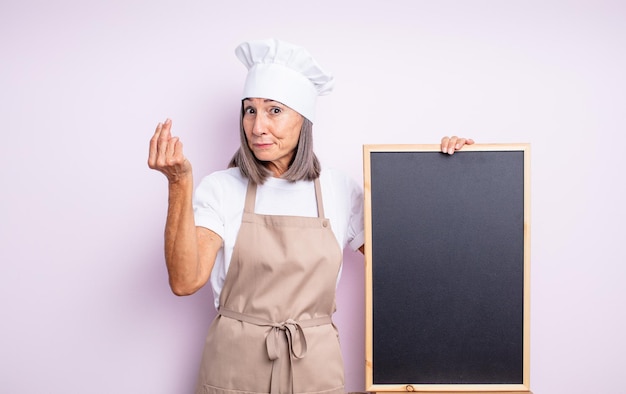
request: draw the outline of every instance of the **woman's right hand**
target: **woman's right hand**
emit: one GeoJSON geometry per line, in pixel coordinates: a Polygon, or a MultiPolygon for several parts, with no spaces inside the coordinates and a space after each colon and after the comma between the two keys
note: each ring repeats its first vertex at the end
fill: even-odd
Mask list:
{"type": "Polygon", "coordinates": [[[183,145],[179,138],[171,136],[171,127],[172,121],[168,119],[163,123],[158,123],[154,134],[150,141],[148,164],[150,168],[161,172],[167,177],[170,183],[175,183],[192,175],[192,168],[190,163],[183,154],[183,145]]]}

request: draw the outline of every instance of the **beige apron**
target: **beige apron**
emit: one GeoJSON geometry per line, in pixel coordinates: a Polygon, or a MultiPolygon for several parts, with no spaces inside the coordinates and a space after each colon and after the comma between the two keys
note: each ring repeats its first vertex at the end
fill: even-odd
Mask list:
{"type": "Polygon", "coordinates": [[[342,251],[324,214],[319,179],[314,182],[319,217],[276,216],[255,214],[256,185],[249,182],[242,221],[220,299],[219,313],[209,329],[201,365],[200,378],[196,394],[295,393],[311,393],[344,394],[343,362],[340,350],[338,333],[330,318],[335,309],[335,286],[342,259],[342,251]]]}

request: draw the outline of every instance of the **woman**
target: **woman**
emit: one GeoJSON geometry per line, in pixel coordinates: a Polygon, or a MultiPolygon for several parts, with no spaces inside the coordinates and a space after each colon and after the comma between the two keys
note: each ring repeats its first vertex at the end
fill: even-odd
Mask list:
{"type": "MultiPolygon", "coordinates": [[[[176,295],[192,295],[210,280],[218,313],[208,332],[196,393],[313,393],[344,394],[343,367],[337,331],[331,320],[335,307],[335,289],[341,268],[343,247],[363,250],[363,199],[361,187],[340,172],[321,168],[312,148],[312,126],[317,96],[331,92],[334,81],[302,48],[276,40],[244,42],[236,50],[237,57],[249,68],[242,97],[241,126],[241,144],[227,170],[216,172],[204,178],[193,196],[192,167],[183,154],[182,143],[171,135],[171,120],[158,125],[150,143],[149,166],[165,174],[169,184],[169,200],[165,236],[165,254],[171,288],[176,295]]],[[[473,140],[445,137],[441,143],[442,151],[450,154],[473,140]]]]}

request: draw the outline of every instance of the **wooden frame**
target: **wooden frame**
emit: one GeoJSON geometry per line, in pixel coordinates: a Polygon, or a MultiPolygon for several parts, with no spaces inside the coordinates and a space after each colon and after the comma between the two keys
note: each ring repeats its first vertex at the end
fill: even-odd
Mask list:
{"type": "MultiPolygon", "coordinates": [[[[365,218],[365,238],[366,286],[366,390],[370,392],[398,392],[441,393],[485,393],[494,394],[501,393],[512,394],[519,393],[530,394],[530,356],[529,352],[530,346],[530,269],[530,144],[476,144],[474,145],[466,146],[460,151],[451,156],[440,153],[440,145],[365,145],[363,149],[364,157],[365,218]],[[519,313],[515,314],[514,324],[504,323],[507,327],[511,326],[512,338],[508,337],[504,348],[506,354],[510,346],[514,367],[511,371],[515,378],[508,378],[508,374],[502,374],[502,378],[496,372],[492,377],[489,372],[485,375],[489,378],[485,382],[481,381],[483,376],[469,376],[466,382],[464,377],[442,377],[443,382],[438,382],[439,375],[435,374],[421,378],[409,379],[398,381],[395,377],[391,378],[392,382],[385,381],[385,377],[376,377],[384,361],[377,365],[376,361],[383,358],[375,358],[375,341],[382,340],[374,334],[375,319],[374,303],[375,293],[374,286],[377,280],[382,281],[374,275],[374,270],[378,265],[390,271],[394,269],[386,267],[395,263],[390,264],[388,258],[380,258],[386,253],[397,253],[395,246],[392,252],[386,251],[380,252],[377,243],[386,247],[395,244],[396,235],[381,235],[392,240],[389,245],[375,237],[373,225],[386,221],[386,214],[380,214],[385,220],[375,220],[379,207],[384,204],[377,202],[395,198],[399,195],[406,195],[402,191],[394,190],[393,186],[387,188],[387,184],[403,184],[403,180],[408,180],[408,183],[416,183],[412,175],[415,171],[423,174],[439,171],[438,168],[446,168],[448,163],[452,164],[457,160],[471,159],[471,163],[467,167],[469,172],[476,171],[478,176],[483,172],[482,167],[487,168],[491,165],[497,167],[494,171],[501,171],[498,164],[490,164],[490,160],[494,155],[508,163],[510,157],[515,157],[511,166],[518,175],[514,178],[518,181],[511,181],[505,173],[493,177],[507,178],[504,182],[521,182],[519,189],[522,195],[514,197],[523,203],[520,214],[524,216],[518,220],[523,228],[519,228],[517,220],[513,226],[518,245],[523,245],[523,252],[515,248],[515,256],[524,255],[518,259],[520,267],[515,269],[519,271],[518,277],[512,276],[512,283],[518,283],[523,282],[515,295],[510,297],[512,306],[511,310],[519,310],[519,313]],[[404,164],[405,171],[392,171],[388,172],[382,171],[377,175],[372,173],[377,171],[378,162],[394,162],[398,156],[405,160],[409,160],[411,164],[410,169],[404,164]],[[413,171],[413,164],[411,160],[416,159],[419,167],[421,158],[432,159],[435,163],[426,170],[422,171],[418,170],[413,171]],[[377,192],[371,188],[385,187],[385,191],[377,192]],[[388,182],[388,178],[402,178],[397,182],[388,182]],[[518,343],[507,347],[509,342],[513,343],[517,340],[522,340],[522,344],[518,343]],[[376,257],[385,262],[376,261],[376,257]],[[424,381],[432,378],[432,382],[424,381]],[[376,176],[382,179],[377,181],[376,176]],[[523,240],[518,239],[523,236],[523,240]]],[[[419,222],[420,218],[412,218],[407,221],[399,220],[405,224],[397,223],[401,227],[397,234],[402,234],[412,231],[412,223],[419,222]]],[[[380,291],[376,294],[389,293],[390,288],[400,287],[407,282],[411,283],[414,279],[410,277],[404,277],[400,282],[386,283],[385,291],[380,291]]],[[[383,339],[383,343],[377,342],[377,349],[386,349],[388,343],[395,341],[395,333],[402,337],[402,330],[392,331],[391,340],[383,339]]],[[[494,310],[506,310],[509,306],[508,304],[498,305],[504,297],[493,297],[494,310]]],[[[395,326],[386,320],[378,323],[377,327],[395,326]]],[[[413,200],[399,198],[403,201],[388,204],[393,207],[413,200]]],[[[484,318],[486,330],[491,329],[490,319],[484,318]]],[[[481,189],[478,184],[469,184],[463,192],[469,188],[481,189]]],[[[471,175],[463,174],[461,179],[469,178],[467,182],[474,182],[471,175]]],[[[506,276],[510,270],[506,268],[501,269],[496,267],[495,272],[499,269],[506,276]]],[[[402,309],[404,314],[399,320],[410,319],[402,309]]],[[[468,361],[469,371],[473,369],[472,361],[468,361]]],[[[405,352],[399,352],[399,358],[406,357],[405,352]]],[[[497,186],[489,186],[492,190],[499,190],[497,186]]],[[[391,367],[386,369],[392,371],[391,376],[396,370],[391,367]]],[[[431,189],[421,189],[420,194],[426,191],[431,189]]],[[[506,221],[499,218],[494,220],[501,222],[506,221]]],[[[449,320],[444,317],[439,319],[440,321],[449,320]]],[[[414,252],[408,251],[400,253],[409,254],[414,252]]],[[[384,356],[396,363],[395,359],[384,356]]],[[[405,321],[399,321],[401,327],[405,321]]],[[[377,284],[377,289],[384,286],[377,284]]],[[[404,272],[403,268],[395,270],[404,272]]],[[[428,319],[420,320],[420,324],[428,319]]],[[[442,178],[441,182],[449,181],[442,178]]],[[[471,354],[467,359],[473,359],[471,354]]],[[[400,359],[399,365],[404,365],[400,359]]],[[[482,183],[491,184],[494,182],[486,182],[482,183]]],[[[443,221],[450,220],[443,217],[443,221]]],[[[466,364],[459,364],[464,368],[466,364]]],[[[446,174],[447,169],[441,173],[446,174]]],[[[388,281],[386,277],[382,282],[388,281]]],[[[384,209],[389,209],[385,204],[384,209]]],[[[392,304],[398,304],[397,300],[392,304]]],[[[445,315],[445,309],[441,315],[445,315]]],[[[506,286],[508,288],[517,286],[506,286]]],[[[491,271],[489,268],[484,271],[491,271]]],[[[484,288],[477,285],[477,288],[484,288]]],[[[449,246],[454,249],[454,245],[449,246]]],[[[463,284],[468,282],[458,282],[463,284]]],[[[385,328],[378,331],[387,330],[385,328]]],[[[433,354],[438,354],[436,350],[433,354]]]]}

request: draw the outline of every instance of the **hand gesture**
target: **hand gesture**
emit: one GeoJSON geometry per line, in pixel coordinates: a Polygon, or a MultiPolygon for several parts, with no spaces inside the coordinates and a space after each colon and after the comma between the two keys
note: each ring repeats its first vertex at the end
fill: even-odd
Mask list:
{"type": "Polygon", "coordinates": [[[190,163],[183,154],[183,145],[179,138],[171,136],[171,120],[167,119],[163,124],[159,123],[157,126],[154,134],[150,141],[148,164],[150,168],[161,172],[167,177],[170,183],[175,183],[184,178],[191,176],[192,172],[192,168],[190,163]]]}
{"type": "Polygon", "coordinates": [[[467,138],[462,138],[455,136],[450,137],[444,136],[441,141],[441,152],[446,153],[450,155],[454,154],[454,152],[461,149],[465,145],[470,145],[474,144],[474,140],[467,138]]]}

